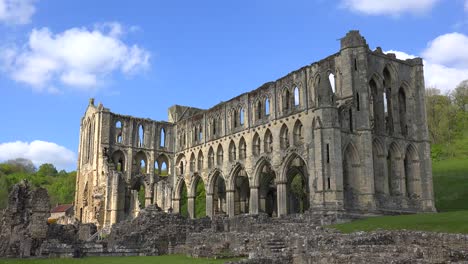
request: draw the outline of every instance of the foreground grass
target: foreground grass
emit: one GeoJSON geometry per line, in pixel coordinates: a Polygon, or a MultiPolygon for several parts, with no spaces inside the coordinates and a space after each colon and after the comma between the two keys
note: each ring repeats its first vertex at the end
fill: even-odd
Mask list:
{"type": "Polygon", "coordinates": [[[441,212],[463,210],[468,210],[468,158],[464,159],[455,159],[433,162],[433,181],[435,198],[436,208],[441,212]]]}
{"type": "Polygon", "coordinates": [[[345,233],[349,233],[357,231],[372,231],[377,229],[394,230],[399,230],[403,229],[410,230],[415,230],[439,232],[450,233],[468,233],[468,211],[457,211],[453,212],[434,213],[407,215],[374,217],[343,224],[332,225],[331,227],[335,228],[345,233]]]}
{"type": "Polygon", "coordinates": [[[134,264],[144,264],[148,263],[155,264],[168,264],[166,263],[175,264],[218,264],[223,263],[230,260],[237,260],[235,259],[215,259],[193,258],[188,257],[181,255],[166,255],[162,256],[136,257],[92,257],[77,259],[0,259],[0,263],[5,264],[76,264],[134,264]]]}

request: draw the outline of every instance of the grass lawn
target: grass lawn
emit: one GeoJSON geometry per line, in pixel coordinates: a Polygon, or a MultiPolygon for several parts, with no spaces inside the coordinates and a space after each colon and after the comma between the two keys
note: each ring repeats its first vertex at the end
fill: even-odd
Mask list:
{"type": "Polygon", "coordinates": [[[394,216],[374,217],[343,224],[333,225],[331,226],[345,233],[349,233],[357,231],[370,231],[378,229],[393,230],[399,230],[403,229],[412,230],[419,230],[439,232],[450,233],[468,233],[468,211],[453,211],[455,212],[434,213],[394,216]]]}
{"type": "Polygon", "coordinates": [[[181,255],[165,255],[163,256],[135,257],[93,257],[77,259],[0,259],[0,263],[5,264],[18,264],[22,263],[29,264],[131,264],[135,263],[142,264],[148,263],[149,264],[196,264],[220,264],[230,260],[236,260],[234,259],[214,259],[192,258],[181,255]]]}
{"type": "Polygon", "coordinates": [[[433,162],[433,181],[436,206],[439,212],[462,210],[468,210],[468,158],[466,159],[455,159],[433,162]]]}
{"type": "Polygon", "coordinates": [[[354,221],[350,223],[334,225],[330,226],[347,233],[358,231],[369,231],[379,229],[396,230],[400,229],[417,230],[452,233],[468,233],[468,159],[452,159],[435,162],[433,162],[433,179],[436,209],[441,213],[376,217],[354,221]]]}

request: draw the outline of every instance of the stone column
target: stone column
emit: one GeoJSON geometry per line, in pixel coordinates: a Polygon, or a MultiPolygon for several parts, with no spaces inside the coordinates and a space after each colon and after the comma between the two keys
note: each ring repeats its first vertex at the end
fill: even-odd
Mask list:
{"type": "Polygon", "coordinates": [[[117,173],[112,173],[111,171],[112,178],[113,178],[111,190],[111,201],[110,208],[111,212],[110,221],[110,225],[117,223],[118,211],[118,192],[119,178],[119,174],[117,173]]]}
{"type": "Polygon", "coordinates": [[[277,182],[277,207],[278,217],[285,215],[287,215],[287,189],[286,182],[277,182]]]}
{"type": "Polygon", "coordinates": [[[180,198],[174,198],[172,204],[173,202],[173,212],[176,213],[180,213],[180,198]]]}
{"type": "Polygon", "coordinates": [[[188,214],[191,219],[194,219],[195,217],[195,197],[193,196],[189,196],[188,199],[187,207],[188,211],[188,214]]]}
{"type": "Polygon", "coordinates": [[[211,193],[206,193],[206,215],[211,218],[213,217],[213,194],[211,193]]]}
{"type": "Polygon", "coordinates": [[[259,212],[259,201],[258,192],[259,188],[256,186],[252,186],[250,189],[250,207],[249,205],[250,214],[258,214],[259,212]]]}
{"type": "Polygon", "coordinates": [[[151,205],[152,196],[152,192],[153,188],[151,187],[147,187],[149,188],[145,188],[145,207],[149,206],[150,205],[151,205]]]}
{"type": "Polygon", "coordinates": [[[226,190],[227,208],[227,210],[226,210],[229,217],[233,217],[235,214],[235,190],[226,190]]]}

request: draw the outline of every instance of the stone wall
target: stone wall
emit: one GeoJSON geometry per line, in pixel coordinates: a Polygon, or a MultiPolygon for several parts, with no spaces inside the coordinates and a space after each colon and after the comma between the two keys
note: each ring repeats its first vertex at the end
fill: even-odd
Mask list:
{"type": "Polygon", "coordinates": [[[46,239],[48,230],[47,219],[50,214],[50,206],[49,197],[46,190],[42,188],[32,189],[28,182],[24,181],[19,184],[14,185],[10,193],[7,207],[2,216],[0,226],[0,256],[19,257],[39,256],[39,248],[41,243],[46,239]]]}

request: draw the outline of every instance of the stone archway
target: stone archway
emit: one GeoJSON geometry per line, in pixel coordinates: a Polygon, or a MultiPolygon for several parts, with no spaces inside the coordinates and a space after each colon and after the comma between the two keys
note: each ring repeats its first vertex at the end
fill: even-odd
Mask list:
{"type": "Polygon", "coordinates": [[[273,169],[269,161],[264,161],[260,163],[257,169],[257,173],[256,177],[258,184],[258,211],[267,214],[272,217],[278,215],[278,208],[276,178],[276,174],[273,169]]]}
{"type": "Polygon", "coordinates": [[[228,200],[229,199],[233,200],[228,204],[232,205],[232,210],[230,207],[229,215],[231,216],[239,214],[245,214],[249,213],[250,209],[250,188],[249,179],[247,174],[242,165],[237,164],[235,168],[231,174],[229,188],[233,194],[228,196],[228,200]]]}
{"type": "Polygon", "coordinates": [[[352,143],[347,145],[347,146],[344,152],[343,159],[343,181],[344,203],[344,209],[357,209],[359,200],[358,201],[359,189],[360,165],[358,153],[356,149],[352,143]]]}
{"type": "Polygon", "coordinates": [[[287,214],[292,214],[303,213],[309,209],[310,203],[309,199],[310,195],[307,170],[308,171],[306,164],[303,159],[298,154],[292,154],[289,158],[285,164],[284,170],[286,182],[286,210],[287,214]]]}

